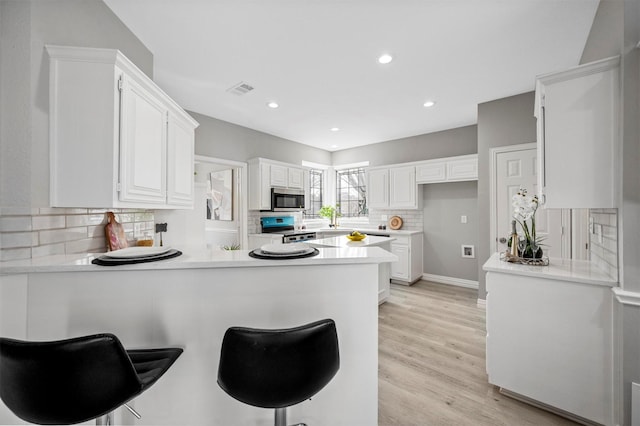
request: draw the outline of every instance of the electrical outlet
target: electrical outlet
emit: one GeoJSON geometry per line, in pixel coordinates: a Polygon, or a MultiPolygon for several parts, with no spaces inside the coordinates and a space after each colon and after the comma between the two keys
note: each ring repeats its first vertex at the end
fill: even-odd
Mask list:
{"type": "Polygon", "coordinates": [[[381,219],[382,221],[386,221],[388,220],[388,216],[386,215],[381,215],[381,219]]]}
{"type": "Polygon", "coordinates": [[[460,220],[460,221],[462,224],[466,224],[467,222],[467,216],[465,215],[461,215],[460,220]]]}

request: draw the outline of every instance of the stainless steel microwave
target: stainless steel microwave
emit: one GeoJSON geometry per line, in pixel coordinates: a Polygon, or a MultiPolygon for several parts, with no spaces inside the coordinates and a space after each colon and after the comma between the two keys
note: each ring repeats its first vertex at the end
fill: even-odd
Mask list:
{"type": "Polygon", "coordinates": [[[305,195],[304,190],[277,188],[271,188],[271,211],[300,211],[305,209],[305,195]]]}

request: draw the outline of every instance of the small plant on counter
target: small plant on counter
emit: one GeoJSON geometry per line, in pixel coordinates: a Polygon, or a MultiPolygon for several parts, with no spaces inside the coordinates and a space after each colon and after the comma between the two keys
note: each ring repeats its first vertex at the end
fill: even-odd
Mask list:
{"type": "Polygon", "coordinates": [[[338,210],[339,205],[333,206],[325,205],[321,207],[318,213],[319,216],[324,217],[329,219],[330,223],[330,227],[337,227],[337,218],[341,215],[338,210]]]}
{"type": "Polygon", "coordinates": [[[518,242],[519,254],[521,258],[541,258],[543,254],[541,243],[543,239],[536,236],[536,230],[535,215],[539,205],[537,196],[529,196],[525,188],[520,187],[518,193],[512,197],[514,210],[513,217],[520,225],[525,238],[521,238],[518,242]],[[526,223],[530,221],[530,226],[526,223]]]}
{"type": "Polygon", "coordinates": [[[231,245],[225,245],[221,247],[224,250],[229,250],[227,251],[236,250],[240,250],[240,245],[238,244],[235,244],[231,245]]]}

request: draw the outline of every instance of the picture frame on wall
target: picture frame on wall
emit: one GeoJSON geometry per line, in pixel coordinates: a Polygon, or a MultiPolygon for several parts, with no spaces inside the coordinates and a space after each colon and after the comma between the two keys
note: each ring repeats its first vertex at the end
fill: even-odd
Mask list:
{"type": "Polygon", "coordinates": [[[208,220],[221,221],[233,221],[233,169],[228,169],[209,173],[209,181],[208,185],[206,217],[208,220]]]}

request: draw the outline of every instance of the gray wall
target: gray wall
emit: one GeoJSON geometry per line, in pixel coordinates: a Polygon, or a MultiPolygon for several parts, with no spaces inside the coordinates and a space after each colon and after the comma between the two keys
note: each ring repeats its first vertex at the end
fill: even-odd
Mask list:
{"type": "Polygon", "coordinates": [[[475,125],[463,127],[405,138],[333,152],[332,165],[349,164],[368,160],[371,166],[400,163],[437,158],[469,154],[475,154],[477,150],[477,131],[475,125]]]}
{"type": "Polygon", "coordinates": [[[584,64],[608,57],[620,54],[620,50],[622,43],[623,24],[622,26],[624,6],[622,1],[608,1],[600,1],[594,20],[593,24],[587,39],[580,62],[580,64],[584,64]],[[612,22],[615,26],[611,26],[612,22]]]}
{"type": "Polygon", "coordinates": [[[49,207],[49,145],[48,136],[49,70],[45,44],[51,44],[119,49],[147,74],[152,76],[153,55],[126,27],[101,0],[55,0],[39,1],[17,0],[2,0],[0,4],[1,33],[0,70],[2,74],[0,81],[2,117],[0,133],[2,137],[0,144],[2,185],[0,189],[0,207],[49,207]]]}
{"type": "Polygon", "coordinates": [[[227,122],[197,113],[189,112],[201,125],[196,129],[196,143],[195,150],[196,154],[237,161],[245,161],[251,158],[260,157],[281,161],[293,164],[300,164],[304,160],[327,165],[331,165],[331,157],[328,151],[315,148],[227,122]]]}
{"type": "Polygon", "coordinates": [[[478,238],[478,220],[477,181],[431,184],[420,185],[423,197],[424,243],[424,273],[464,279],[474,281],[478,281],[478,264],[477,260],[478,238]],[[461,253],[462,244],[475,246],[476,258],[462,258],[461,253]],[[467,215],[467,224],[461,224],[461,215],[467,215]]]}
{"type": "Polygon", "coordinates": [[[479,299],[485,299],[486,295],[485,273],[481,267],[491,255],[490,248],[490,149],[496,147],[536,142],[536,121],[534,115],[534,91],[522,94],[485,103],[478,104],[478,158],[479,164],[478,197],[479,244],[477,253],[478,257],[479,299]]]}

